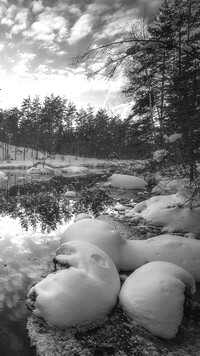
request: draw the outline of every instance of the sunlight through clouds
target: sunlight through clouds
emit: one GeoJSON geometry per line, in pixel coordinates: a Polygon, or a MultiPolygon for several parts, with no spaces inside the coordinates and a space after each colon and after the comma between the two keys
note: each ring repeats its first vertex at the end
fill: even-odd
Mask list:
{"type": "Polygon", "coordinates": [[[108,104],[118,96],[121,89],[122,79],[122,74],[109,81],[104,79],[105,71],[88,81],[87,76],[88,72],[94,71],[104,65],[105,58],[101,55],[95,55],[85,64],[81,64],[76,68],[72,65],[73,57],[83,52],[92,46],[94,48],[105,41],[112,41],[113,36],[129,30],[136,20],[136,15],[145,10],[147,15],[156,10],[161,0],[118,0],[74,0],[58,0],[54,1],[50,0],[0,0],[0,67],[1,81],[0,104],[2,108],[8,108],[15,105],[19,106],[24,98],[29,95],[33,97],[39,94],[43,99],[46,94],[54,93],[73,101],[77,106],[89,104],[97,108],[104,103],[108,104]]]}

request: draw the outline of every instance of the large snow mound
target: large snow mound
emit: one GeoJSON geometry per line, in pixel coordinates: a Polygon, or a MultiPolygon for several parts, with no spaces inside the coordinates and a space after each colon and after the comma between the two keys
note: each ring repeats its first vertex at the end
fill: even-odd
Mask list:
{"type": "Polygon", "coordinates": [[[103,221],[89,218],[85,218],[77,221],[68,227],[63,233],[61,239],[61,244],[65,242],[74,241],[78,240],[88,242],[93,244],[100,248],[108,254],[114,262],[119,269],[120,267],[120,260],[121,250],[126,242],[126,239],[122,238],[119,232],[115,230],[113,226],[103,221]]]}
{"type": "Polygon", "coordinates": [[[200,208],[198,207],[191,209],[189,207],[185,207],[183,203],[187,201],[187,196],[184,197],[183,191],[179,191],[177,194],[168,195],[154,196],[149,199],[139,203],[134,207],[132,211],[127,213],[126,216],[132,217],[136,216],[145,219],[148,223],[159,226],[163,227],[162,232],[190,232],[199,235],[200,233],[200,208]]]}
{"type": "Polygon", "coordinates": [[[91,243],[102,249],[106,253],[107,253],[114,262],[118,270],[129,271],[133,271],[150,261],[167,261],[178,265],[184,268],[193,275],[197,282],[200,282],[200,241],[195,239],[190,239],[186,237],[167,234],[158,236],[144,240],[128,240],[121,236],[119,232],[114,229],[111,225],[103,221],[89,218],[85,218],[77,221],[68,227],[64,232],[61,238],[61,245],[66,242],[79,240],[91,243]]]}
{"type": "Polygon", "coordinates": [[[121,270],[128,271],[133,271],[145,264],[149,262],[156,261],[164,261],[173,263],[185,269],[192,274],[196,281],[200,283],[200,241],[195,239],[190,239],[184,236],[180,236],[174,235],[166,234],[157,236],[144,240],[127,240],[125,244],[121,247],[119,265],[121,270]]]}
{"type": "Polygon", "coordinates": [[[127,278],[122,287],[119,296],[121,305],[132,320],[136,321],[145,328],[155,335],[166,339],[170,339],[176,336],[178,329],[183,317],[184,293],[191,294],[195,293],[195,282],[191,274],[177,265],[167,262],[156,261],[146,264],[134,272],[127,278]]]}
{"type": "Polygon", "coordinates": [[[135,189],[139,190],[141,189],[145,189],[147,182],[142,178],[136,176],[121,174],[113,174],[112,176],[108,178],[109,183],[110,181],[111,186],[128,189],[135,189]]]}
{"type": "Polygon", "coordinates": [[[97,247],[89,243],[76,241],[65,244],[57,251],[56,262],[71,267],[67,269],[63,269],[49,275],[34,286],[28,294],[28,304],[34,304],[34,309],[33,313],[37,316],[44,318],[49,325],[54,326],[66,327],[75,326],[88,326],[103,321],[108,313],[109,313],[116,303],[120,288],[120,282],[118,273],[114,264],[107,254],[97,247]],[[33,302],[33,297],[36,300],[33,302]]]}
{"type": "Polygon", "coordinates": [[[156,236],[155,237],[140,241],[141,243],[141,256],[143,253],[143,258],[146,258],[146,261],[167,261],[175,264],[183,268],[192,274],[196,281],[200,283],[200,241],[195,239],[190,239],[186,237],[167,234],[156,236]]]}

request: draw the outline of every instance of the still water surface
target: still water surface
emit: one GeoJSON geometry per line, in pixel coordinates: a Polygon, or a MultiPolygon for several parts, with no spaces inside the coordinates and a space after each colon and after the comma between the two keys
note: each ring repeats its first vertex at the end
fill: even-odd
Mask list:
{"type": "Polygon", "coordinates": [[[33,180],[21,171],[6,172],[9,178],[7,182],[4,182],[0,188],[0,321],[0,356],[32,356],[36,355],[35,350],[30,346],[26,330],[27,310],[25,302],[27,293],[32,284],[42,276],[50,265],[56,249],[59,245],[60,239],[60,234],[72,223],[74,215],[79,212],[87,212],[91,213],[95,216],[106,207],[107,199],[106,194],[94,185],[102,178],[93,176],[89,178],[72,178],[60,176],[56,176],[49,180],[33,180]],[[64,197],[67,190],[75,190],[77,193],[77,197],[73,202],[64,197]]]}

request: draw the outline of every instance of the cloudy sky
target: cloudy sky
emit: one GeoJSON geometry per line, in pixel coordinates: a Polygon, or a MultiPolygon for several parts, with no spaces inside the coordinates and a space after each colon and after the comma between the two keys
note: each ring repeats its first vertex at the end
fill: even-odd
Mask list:
{"type": "Polygon", "coordinates": [[[19,106],[24,97],[38,95],[42,98],[53,93],[57,95],[64,96],[75,103],[78,107],[85,106],[89,103],[97,108],[104,105],[106,101],[111,108],[120,103],[119,92],[123,77],[120,73],[111,81],[106,81],[101,74],[89,82],[86,77],[86,69],[94,69],[103,62],[101,57],[90,60],[87,64],[81,64],[76,68],[71,66],[71,58],[91,45],[100,44],[112,39],[112,36],[120,32],[131,29],[136,17],[140,15],[148,16],[155,12],[161,0],[38,0],[0,0],[0,89],[0,108],[9,108],[15,105],[19,106]]]}

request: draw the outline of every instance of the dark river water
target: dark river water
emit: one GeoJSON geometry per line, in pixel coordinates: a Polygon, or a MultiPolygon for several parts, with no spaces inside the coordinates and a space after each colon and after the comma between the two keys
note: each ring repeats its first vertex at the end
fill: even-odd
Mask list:
{"type": "Polygon", "coordinates": [[[73,222],[73,218],[76,213],[83,212],[89,212],[95,216],[106,207],[107,201],[106,193],[95,185],[102,178],[97,176],[83,177],[65,177],[58,174],[51,179],[46,180],[43,178],[31,179],[22,171],[7,171],[8,181],[2,183],[0,189],[0,321],[0,356],[31,356],[36,355],[34,348],[31,348],[26,329],[27,312],[26,303],[26,296],[28,291],[32,284],[42,276],[50,265],[56,249],[59,245],[60,241],[60,234],[73,222]],[[75,200],[69,200],[65,195],[66,190],[76,190],[77,196],[75,200]]]}

